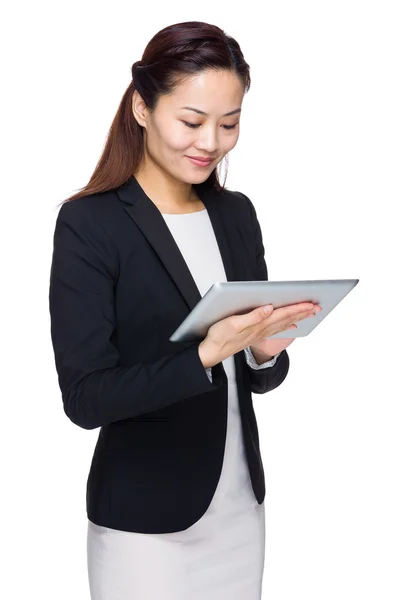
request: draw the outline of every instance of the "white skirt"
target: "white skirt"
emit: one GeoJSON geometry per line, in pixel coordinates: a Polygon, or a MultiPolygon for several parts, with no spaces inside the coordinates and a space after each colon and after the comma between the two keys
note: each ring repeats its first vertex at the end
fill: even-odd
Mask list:
{"type": "Polygon", "coordinates": [[[212,501],[206,513],[188,529],[179,532],[158,534],[149,534],[121,531],[98,525],[88,520],[87,543],[88,571],[91,600],[261,600],[262,583],[265,553],[265,502],[259,505],[254,495],[249,475],[243,444],[240,416],[235,381],[234,364],[227,358],[223,363],[228,377],[229,391],[227,435],[223,466],[220,479],[212,501]]]}
{"type": "Polygon", "coordinates": [[[206,519],[206,531],[200,530],[183,542],[177,534],[141,534],[120,531],[99,526],[88,520],[88,568],[91,600],[260,600],[264,562],[264,503],[250,513],[231,516],[221,531],[218,524],[212,532],[206,519]]]}

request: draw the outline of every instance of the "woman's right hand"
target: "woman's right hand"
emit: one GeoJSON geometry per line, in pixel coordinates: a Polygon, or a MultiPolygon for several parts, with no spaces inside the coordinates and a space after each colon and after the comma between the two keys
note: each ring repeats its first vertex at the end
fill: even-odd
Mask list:
{"type": "Polygon", "coordinates": [[[274,309],[270,314],[265,314],[262,306],[242,315],[232,315],[213,324],[209,329],[205,338],[199,345],[198,350],[201,361],[205,368],[209,368],[258,341],[283,331],[296,328],[296,322],[313,315],[320,310],[319,306],[308,301],[274,309]]]}

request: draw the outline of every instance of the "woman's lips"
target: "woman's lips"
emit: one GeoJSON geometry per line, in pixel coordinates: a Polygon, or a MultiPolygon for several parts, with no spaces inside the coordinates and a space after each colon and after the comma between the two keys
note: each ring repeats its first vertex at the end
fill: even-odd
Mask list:
{"type": "Polygon", "coordinates": [[[213,162],[213,159],[204,161],[199,160],[187,156],[188,159],[194,164],[198,166],[205,167],[209,165],[213,162]]]}

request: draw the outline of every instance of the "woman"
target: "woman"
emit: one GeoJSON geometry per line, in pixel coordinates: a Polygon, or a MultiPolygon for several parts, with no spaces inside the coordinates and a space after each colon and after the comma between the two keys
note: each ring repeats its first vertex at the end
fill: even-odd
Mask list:
{"type": "Polygon", "coordinates": [[[189,21],[164,28],[148,44],[142,60],[132,66],[132,78],[111,127],[103,155],[87,186],[61,206],[56,223],[50,285],[51,332],[64,410],[74,423],[86,429],[100,428],[87,483],[88,567],[91,600],[259,600],[261,591],[264,561],[265,489],[258,434],[251,393],[263,394],[278,387],[288,374],[289,360],[286,348],[294,339],[264,339],[277,332],[296,327],[295,322],[315,312],[311,302],[265,312],[261,308],[214,323],[203,342],[172,343],[169,337],[215,281],[268,280],[261,231],[252,202],[246,195],[220,187],[217,166],[238,141],[242,99],[250,84],[249,68],[236,41],[214,25],[189,21]]]}

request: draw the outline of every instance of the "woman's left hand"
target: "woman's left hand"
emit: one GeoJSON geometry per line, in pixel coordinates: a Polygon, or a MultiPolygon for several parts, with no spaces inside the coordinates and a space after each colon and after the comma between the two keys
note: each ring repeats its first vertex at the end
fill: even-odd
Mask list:
{"type": "MultiPolygon", "coordinates": [[[[270,357],[274,356],[285,349],[294,342],[296,338],[264,338],[249,346],[252,350],[257,351],[256,350],[270,357]]],[[[297,324],[293,324],[286,329],[288,330],[293,329],[297,329],[297,324]]],[[[316,306],[316,313],[321,311],[322,307],[318,304],[316,306]]]]}

